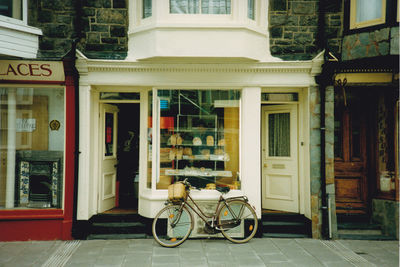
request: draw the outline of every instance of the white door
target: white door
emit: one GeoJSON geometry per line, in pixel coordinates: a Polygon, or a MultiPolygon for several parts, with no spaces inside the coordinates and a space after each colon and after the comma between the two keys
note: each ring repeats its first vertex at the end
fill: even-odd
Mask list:
{"type": "Polygon", "coordinates": [[[262,107],[262,136],[263,134],[262,147],[262,208],[267,209],[291,212],[299,212],[298,165],[298,149],[297,138],[298,134],[297,109],[297,105],[271,105],[262,107]]]}
{"type": "Polygon", "coordinates": [[[101,173],[100,180],[98,213],[100,213],[115,207],[116,198],[117,156],[117,127],[118,109],[116,106],[105,104],[101,104],[100,108],[101,126],[102,137],[100,146],[101,148],[101,156],[100,163],[101,173]]]}

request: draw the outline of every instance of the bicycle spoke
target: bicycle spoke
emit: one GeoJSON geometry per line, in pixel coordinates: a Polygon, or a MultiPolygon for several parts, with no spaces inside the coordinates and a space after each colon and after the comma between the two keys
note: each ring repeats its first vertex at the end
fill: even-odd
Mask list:
{"type": "Polygon", "coordinates": [[[255,234],[257,230],[258,225],[258,221],[255,213],[251,206],[245,202],[241,200],[233,200],[227,202],[224,207],[220,211],[218,219],[219,226],[220,225],[222,234],[229,240],[236,243],[243,243],[249,241],[255,234]]]}
{"type": "Polygon", "coordinates": [[[161,210],[156,216],[153,222],[152,229],[153,235],[156,241],[161,245],[167,247],[172,247],[177,246],[184,242],[188,237],[193,227],[193,220],[192,216],[189,211],[185,208],[177,205],[171,205],[173,206],[168,206],[161,210]]]}

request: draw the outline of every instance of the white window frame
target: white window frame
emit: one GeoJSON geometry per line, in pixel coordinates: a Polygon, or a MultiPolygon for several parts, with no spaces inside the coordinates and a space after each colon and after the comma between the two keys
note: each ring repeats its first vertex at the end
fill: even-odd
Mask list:
{"type": "Polygon", "coordinates": [[[21,19],[19,19],[2,15],[0,15],[0,21],[8,22],[10,23],[22,25],[27,25],[28,23],[28,0],[13,0],[13,4],[14,6],[14,2],[21,1],[21,6],[22,10],[21,19]]]}
{"type": "Polygon", "coordinates": [[[386,1],[388,0],[380,0],[382,9],[381,16],[380,18],[365,21],[359,22],[357,22],[357,1],[359,0],[351,0],[350,3],[350,29],[358,29],[381,24],[385,23],[386,19],[386,1]]]}

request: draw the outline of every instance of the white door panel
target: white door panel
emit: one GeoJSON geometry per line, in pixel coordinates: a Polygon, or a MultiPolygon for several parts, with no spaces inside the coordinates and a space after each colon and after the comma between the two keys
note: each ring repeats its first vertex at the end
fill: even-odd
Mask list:
{"type": "Polygon", "coordinates": [[[116,106],[105,104],[101,104],[100,108],[101,126],[102,137],[100,146],[102,155],[100,160],[101,178],[99,192],[99,197],[98,212],[100,213],[115,207],[116,199],[116,180],[117,172],[116,168],[117,164],[117,127],[118,109],[116,106]]]}
{"type": "Polygon", "coordinates": [[[263,146],[262,153],[262,205],[264,209],[268,209],[292,212],[299,212],[298,172],[297,139],[298,132],[297,119],[297,105],[272,105],[262,107],[263,146]]]}

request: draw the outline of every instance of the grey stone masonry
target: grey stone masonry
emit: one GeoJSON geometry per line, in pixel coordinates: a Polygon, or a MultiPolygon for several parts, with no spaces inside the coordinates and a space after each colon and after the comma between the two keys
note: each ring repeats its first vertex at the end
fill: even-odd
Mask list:
{"type": "Polygon", "coordinates": [[[60,58],[66,54],[71,49],[73,40],[77,37],[75,30],[74,19],[76,17],[75,6],[75,1],[71,0],[40,0],[28,1],[29,14],[28,21],[29,25],[40,28],[43,32],[43,36],[40,37],[38,58],[60,58]]]}
{"type": "Polygon", "coordinates": [[[49,58],[58,59],[63,57],[72,47],[73,41],[77,42],[77,48],[83,52],[86,56],[93,58],[116,59],[122,59],[126,57],[128,39],[127,35],[128,23],[128,18],[127,1],[123,0],[87,0],[83,1],[73,0],[36,0],[34,1],[28,1],[29,7],[29,25],[40,28],[43,32],[43,36],[40,37],[38,58],[49,58]]]}
{"type": "MultiPolygon", "coordinates": [[[[276,56],[285,60],[307,60],[312,58],[318,53],[315,43],[318,27],[319,0],[271,0],[269,10],[270,47],[272,55],[276,56]]],[[[330,2],[326,7],[325,20],[325,27],[324,38],[326,39],[329,50],[335,54],[339,54],[340,50],[340,39],[342,20],[341,5],[340,1],[335,0],[330,2]]]]}
{"type": "Polygon", "coordinates": [[[392,29],[390,28],[385,28],[373,31],[363,32],[344,36],[343,41],[343,47],[342,60],[344,61],[370,57],[383,56],[391,54],[395,55],[399,53],[398,50],[398,26],[392,29]]]}
{"type": "Polygon", "coordinates": [[[122,59],[126,57],[127,51],[127,46],[128,12],[126,4],[126,1],[118,0],[103,0],[101,1],[87,0],[85,5],[83,7],[83,15],[82,17],[85,42],[80,44],[81,45],[77,48],[82,50],[88,57],[95,58],[118,59],[122,59]]]}

